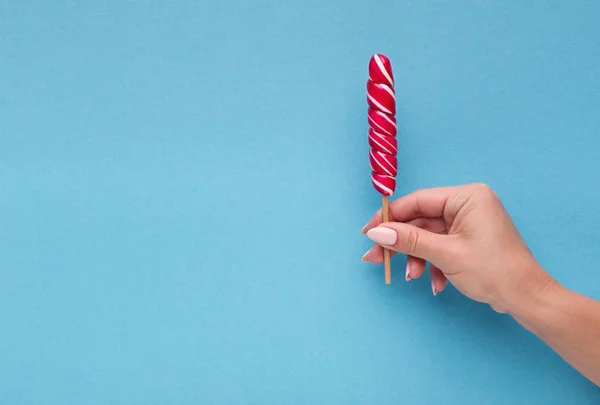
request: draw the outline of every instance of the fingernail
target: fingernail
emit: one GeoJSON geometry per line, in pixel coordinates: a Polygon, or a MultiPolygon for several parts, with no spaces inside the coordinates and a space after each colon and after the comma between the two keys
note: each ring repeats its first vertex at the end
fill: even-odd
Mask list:
{"type": "Polygon", "coordinates": [[[411,263],[407,262],[406,271],[406,281],[407,281],[411,280],[410,273],[410,264],[411,263]]]}
{"type": "Polygon", "coordinates": [[[437,294],[437,292],[435,284],[433,280],[432,279],[431,283],[433,295],[436,296],[437,294]]]}
{"type": "Polygon", "coordinates": [[[364,262],[368,262],[368,256],[371,250],[369,250],[362,256],[361,261],[364,262]]]}
{"type": "Polygon", "coordinates": [[[383,227],[377,227],[372,229],[367,232],[367,236],[375,242],[381,245],[386,245],[388,246],[396,244],[397,235],[395,231],[389,228],[383,227]]]}
{"type": "Polygon", "coordinates": [[[368,223],[362,228],[361,233],[361,234],[365,234],[366,233],[366,229],[369,223],[368,223]]]}

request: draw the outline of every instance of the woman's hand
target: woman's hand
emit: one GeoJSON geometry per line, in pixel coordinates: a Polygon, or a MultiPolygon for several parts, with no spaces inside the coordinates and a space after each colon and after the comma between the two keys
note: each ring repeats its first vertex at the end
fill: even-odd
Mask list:
{"type": "Polygon", "coordinates": [[[509,312],[519,323],[542,339],[567,361],[596,384],[600,386],[600,302],[564,288],[551,278],[538,264],[521,237],[496,194],[487,186],[480,184],[420,190],[398,199],[390,204],[390,215],[394,222],[382,224],[379,212],[370,220],[362,231],[378,244],[365,254],[362,260],[380,264],[383,259],[382,246],[408,255],[407,279],[421,277],[429,260],[434,294],[442,290],[448,280],[461,292],[474,300],[490,304],[497,312],[509,312]]]}
{"type": "Polygon", "coordinates": [[[444,290],[447,279],[463,294],[477,301],[490,304],[497,312],[506,312],[523,300],[542,291],[555,281],[539,266],[520,235],[498,197],[487,185],[473,184],[463,186],[426,189],[417,191],[393,201],[390,205],[390,215],[392,222],[382,224],[380,213],[375,214],[362,231],[378,244],[365,254],[362,260],[380,264],[383,260],[382,245],[393,251],[408,254],[406,279],[417,278],[423,274],[429,260],[433,294],[444,290]]]}

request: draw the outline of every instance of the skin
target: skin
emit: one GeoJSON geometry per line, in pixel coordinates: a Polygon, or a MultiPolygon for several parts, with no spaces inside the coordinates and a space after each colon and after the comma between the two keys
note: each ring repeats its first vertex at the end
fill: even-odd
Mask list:
{"type": "MultiPolygon", "coordinates": [[[[476,301],[488,304],[497,312],[509,314],[525,328],[543,340],[576,369],[596,384],[600,386],[600,302],[564,288],[540,266],[530,251],[498,197],[491,188],[482,183],[420,190],[395,200],[390,205],[391,222],[383,223],[378,211],[362,230],[373,239],[381,230],[372,231],[380,226],[395,231],[395,243],[384,247],[407,255],[407,280],[422,276],[429,261],[433,295],[444,290],[449,280],[462,294],[476,301]]],[[[363,261],[379,264],[383,262],[383,247],[376,244],[363,257],[363,261]]]]}

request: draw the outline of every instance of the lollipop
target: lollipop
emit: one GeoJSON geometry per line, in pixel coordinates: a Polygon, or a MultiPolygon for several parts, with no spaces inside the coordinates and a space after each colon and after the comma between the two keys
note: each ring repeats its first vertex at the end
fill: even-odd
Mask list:
{"type": "MultiPolygon", "coordinates": [[[[368,119],[369,126],[368,139],[370,147],[370,162],[372,170],[372,182],[374,187],[382,196],[382,222],[389,222],[389,214],[388,197],[394,193],[396,184],[395,177],[397,173],[397,144],[396,137],[397,131],[395,115],[396,109],[393,74],[390,61],[386,56],[379,54],[374,54],[370,60],[369,65],[369,79],[367,83],[368,119]]],[[[384,248],[384,257],[385,279],[386,284],[391,284],[390,251],[384,248]]]]}

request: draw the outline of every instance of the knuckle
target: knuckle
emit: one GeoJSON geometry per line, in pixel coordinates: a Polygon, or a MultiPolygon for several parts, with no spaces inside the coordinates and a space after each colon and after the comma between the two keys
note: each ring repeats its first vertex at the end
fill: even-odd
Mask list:
{"type": "Polygon", "coordinates": [[[415,230],[410,230],[407,235],[406,243],[407,249],[407,254],[414,255],[417,251],[417,250],[419,242],[419,232],[415,230]]]}
{"type": "Polygon", "coordinates": [[[474,185],[473,183],[473,188],[476,194],[481,198],[488,200],[494,199],[498,196],[496,194],[490,186],[484,183],[475,183],[474,185]]]}
{"type": "Polygon", "coordinates": [[[481,182],[476,183],[472,184],[472,187],[477,191],[484,193],[491,192],[491,187],[485,183],[481,182]]]}

